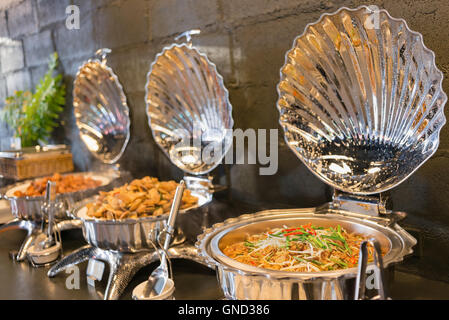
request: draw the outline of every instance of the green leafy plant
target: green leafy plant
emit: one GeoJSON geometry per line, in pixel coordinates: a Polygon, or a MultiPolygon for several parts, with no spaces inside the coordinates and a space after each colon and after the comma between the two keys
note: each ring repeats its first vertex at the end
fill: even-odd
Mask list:
{"type": "Polygon", "coordinates": [[[13,96],[6,98],[5,105],[0,115],[1,120],[5,121],[11,129],[15,131],[15,136],[21,138],[22,147],[32,146],[41,143],[47,143],[54,129],[60,125],[58,120],[60,115],[64,108],[66,91],[63,83],[61,74],[54,75],[56,69],[58,64],[58,55],[55,53],[50,56],[47,72],[35,89],[34,94],[29,91],[16,91],[13,96]]]}

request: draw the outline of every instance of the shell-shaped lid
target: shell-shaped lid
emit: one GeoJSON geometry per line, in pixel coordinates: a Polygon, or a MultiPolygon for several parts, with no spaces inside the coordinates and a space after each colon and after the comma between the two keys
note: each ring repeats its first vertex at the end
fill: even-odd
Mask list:
{"type": "Polygon", "coordinates": [[[185,33],[188,43],[174,44],[164,48],[156,57],[150,68],[147,78],[146,93],[147,112],[149,124],[156,142],[172,162],[183,171],[195,175],[206,174],[215,168],[222,160],[232,143],[232,131],[233,124],[232,109],[222,76],[218,73],[215,65],[202,53],[190,43],[190,35],[199,31],[195,30],[185,33]]]}
{"type": "Polygon", "coordinates": [[[110,53],[110,49],[101,49],[97,51],[97,55],[101,55],[103,59],[93,59],[89,60],[80,67],[75,79],[73,93],[73,102],[76,120],[76,123],[79,129],[81,139],[92,154],[101,161],[108,164],[116,163],[122,155],[130,138],[130,125],[129,110],[123,89],[112,69],[106,65],[106,53],[110,53]]]}
{"type": "Polygon", "coordinates": [[[315,23],[308,25],[304,33],[295,39],[293,48],[287,52],[285,64],[281,70],[281,80],[278,86],[279,99],[277,105],[280,115],[280,123],[284,130],[286,142],[307,167],[326,183],[337,189],[354,194],[372,194],[387,190],[401,183],[435,153],[439,144],[439,133],[446,120],[443,108],[448,98],[442,90],[443,75],[436,67],[434,53],[423,45],[422,35],[410,30],[404,20],[392,18],[387,11],[372,6],[363,7],[352,10],[345,7],[332,14],[325,14],[315,23]]]}

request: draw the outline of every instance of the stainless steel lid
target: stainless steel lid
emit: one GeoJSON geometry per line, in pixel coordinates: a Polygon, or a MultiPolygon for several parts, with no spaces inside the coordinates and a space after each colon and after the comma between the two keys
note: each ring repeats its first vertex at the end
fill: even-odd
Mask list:
{"type": "Polygon", "coordinates": [[[187,37],[187,43],[173,44],[165,48],[156,57],[147,76],[146,93],[147,112],[149,124],[156,142],[175,166],[192,175],[204,175],[213,170],[221,161],[232,144],[232,130],[233,125],[232,108],[227,90],[222,77],[218,72],[215,65],[202,53],[191,44],[190,34],[200,33],[198,29],[181,34],[187,37]]]}
{"type": "Polygon", "coordinates": [[[439,133],[445,123],[444,106],[448,98],[442,89],[443,73],[436,67],[434,53],[425,46],[421,34],[411,31],[404,20],[392,18],[387,11],[363,6],[356,9],[343,8],[332,14],[325,14],[315,23],[309,24],[304,33],[295,39],[292,49],[287,52],[278,87],[279,98],[277,105],[280,115],[280,123],[284,130],[286,143],[310,170],[324,182],[339,190],[355,194],[374,194],[393,188],[405,180],[436,152],[439,144],[439,133]]]}
{"type": "Polygon", "coordinates": [[[96,52],[102,60],[95,59],[89,60],[80,67],[75,79],[73,93],[74,100],[73,102],[76,122],[80,132],[81,139],[92,154],[101,161],[108,164],[116,163],[122,155],[130,138],[130,125],[129,110],[123,89],[112,69],[106,65],[106,54],[111,51],[108,49],[101,49],[96,52]]]}

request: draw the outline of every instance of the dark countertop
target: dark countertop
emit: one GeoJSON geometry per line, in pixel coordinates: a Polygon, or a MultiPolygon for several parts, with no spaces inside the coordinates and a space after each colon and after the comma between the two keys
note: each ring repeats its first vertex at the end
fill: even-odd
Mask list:
{"type": "MultiPolygon", "coordinates": [[[[101,299],[105,289],[108,269],[96,288],[88,287],[85,275],[87,263],[80,264],[80,288],[71,290],[66,288],[66,281],[71,274],[60,273],[54,278],[47,278],[46,273],[49,268],[33,268],[26,262],[17,263],[10,259],[8,254],[10,250],[16,250],[20,247],[26,232],[14,230],[0,233],[0,282],[2,286],[0,290],[0,299],[78,299],[82,300],[91,299],[101,299]]],[[[223,297],[216,278],[215,272],[197,263],[185,260],[175,260],[173,264],[175,284],[176,288],[175,298],[179,300],[186,299],[219,299],[223,297]]],[[[406,272],[395,270],[394,279],[390,286],[390,292],[393,299],[449,299],[449,283],[430,280],[406,272]]],[[[193,215],[181,222],[188,229],[193,226],[209,225],[222,220],[223,213],[227,217],[238,215],[247,212],[251,212],[250,206],[233,204],[216,201],[205,210],[193,215]]],[[[63,231],[64,254],[67,254],[85,244],[81,230],[63,231]]],[[[121,299],[130,299],[133,288],[145,280],[156,264],[152,264],[140,270],[131,281],[121,299]]],[[[191,240],[195,238],[194,232],[190,236],[191,240]]],[[[189,232],[186,233],[189,238],[189,232]]]]}

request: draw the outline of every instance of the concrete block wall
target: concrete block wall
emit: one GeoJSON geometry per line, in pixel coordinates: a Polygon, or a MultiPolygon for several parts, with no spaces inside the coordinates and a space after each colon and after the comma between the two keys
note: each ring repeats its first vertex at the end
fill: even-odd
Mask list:
{"type": "MultiPolygon", "coordinates": [[[[97,165],[78,138],[71,102],[72,83],[79,66],[99,48],[108,47],[113,50],[107,62],[115,71],[124,87],[131,110],[132,124],[132,136],[129,146],[120,162],[123,168],[131,171],[137,176],[152,174],[164,178],[180,178],[183,174],[170,163],[155,144],[147,124],[144,99],[146,77],[150,64],[165,45],[172,43],[175,35],[190,28],[201,28],[202,34],[194,40],[194,44],[207,54],[224,77],[234,109],[235,128],[278,128],[277,96],[276,87],[286,51],[291,48],[294,38],[302,32],[307,24],[316,21],[324,12],[332,12],[343,6],[354,7],[373,4],[388,10],[392,16],[406,19],[411,28],[423,34],[426,46],[435,51],[438,66],[445,73],[444,89],[449,93],[449,20],[449,2],[445,0],[170,0],[0,0],[0,101],[17,90],[34,87],[45,71],[49,53],[55,50],[59,53],[68,91],[66,108],[63,118],[63,126],[55,132],[55,141],[71,144],[78,170],[89,170],[97,165]],[[81,21],[79,30],[68,30],[65,25],[66,15],[65,10],[68,5],[78,5],[81,21]]],[[[416,272],[436,279],[449,281],[449,177],[446,173],[449,163],[449,125],[441,133],[440,148],[436,155],[405,182],[390,193],[394,209],[409,212],[409,217],[402,224],[415,231],[420,241],[416,257],[406,266],[416,272]]],[[[267,203],[271,206],[316,206],[330,199],[331,190],[304,167],[284,143],[283,137],[279,134],[279,170],[275,176],[258,176],[258,165],[235,165],[229,168],[233,199],[259,203],[267,203]]],[[[221,175],[223,168],[216,172],[221,175]]]]}

